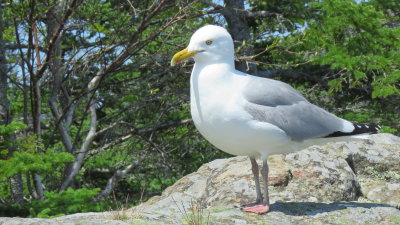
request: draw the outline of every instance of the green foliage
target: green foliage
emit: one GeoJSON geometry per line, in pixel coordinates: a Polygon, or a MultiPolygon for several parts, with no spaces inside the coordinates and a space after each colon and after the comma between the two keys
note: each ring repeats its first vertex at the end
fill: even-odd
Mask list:
{"type": "Polygon", "coordinates": [[[13,138],[16,132],[22,131],[22,130],[26,128],[26,125],[20,122],[13,121],[9,124],[5,125],[0,125],[0,157],[8,154],[8,149],[14,146],[15,144],[13,138]]]}
{"type": "Polygon", "coordinates": [[[45,192],[46,199],[42,201],[38,201],[31,205],[30,212],[30,217],[34,217],[49,218],[69,214],[80,212],[84,212],[101,211],[107,209],[106,206],[107,206],[105,202],[94,202],[93,199],[99,192],[100,190],[99,188],[93,189],[87,189],[85,188],[74,190],[70,188],[60,193],[52,192],[45,192]]]}
{"type": "Polygon", "coordinates": [[[18,173],[25,173],[29,171],[34,172],[46,172],[54,170],[54,167],[60,164],[73,161],[74,157],[70,154],[65,152],[46,152],[45,154],[39,150],[43,146],[40,146],[40,140],[34,135],[22,138],[15,138],[14,135],[26,128],[25,124],[18,122],[13,122],[9,124],[0,126],[0,150],[3,157],[0,161],[1,166],[0,169],[0,179],[4,179],[12,176],[18,173]],[[8,149],[13,149],[12,154],[8,154],[8,149]]]}
{"type": "Polygon", "coordinates": [[[398,86],[400,78],[399,74],[400,64],[400,27],[396,28],[392,28],[384,25],[387,20],[385,14],[369,2],[365,2],[357,3],[353,0],[327,0],[312,4],[312,7],[319,12],[314,19],[310,21],[307,28],[304,33],[302,44],[306,49],[316,53],[310,59],[312,63],[316,63],[323,66],[327,65],[339,75],[336,79],[329,82],[332,91],[342,91],[344,82],[353,87],[369,84],[373,87],[372,98],[385,97],[395,94],[399,95],[400,91],[398,86]]]}
{"type": "Polygon", "coordinates": [[[309,5],[311,1],[309,0],[299,0],[295,1],[291,0],[273,0],[265,1],[251,0],[247,2],[249,3],[252,11],[265,11],[269,13],[269,16],[263,18],[259,18],[249,24],[252,25],[256,28],[256,32],[263,31],[272,34],[276,33],[283,34],[287,32],[292,32],[296,30],[304,24],[306,20],[310,13],[309,5]]]}
{"type": "Polygon", "coordinates": [[[60,193],[54,192],[45,192],[46,199],[42,201],[32,200],[24,204],[0,205],[0,216],[16,216],[31,217],[50,218],[80,212],[95,212],[108,210],[110,206],[113,207],[113,203],[107,201],[101,202],[94,202],[93,199],[99,192],[100,188],[92,189],[87,189],[85,188],[74,190],[70,188],[60,193]]]}
{"type": "MultiPolygon", "coordinates": [[[[45,154],[37,154],[34,147],[27,151],[18,151],[14,152],[13,156],[8,159],[4,160],[0,160],[0,164],[3,166],[0,169],[0,178],[9,177],[15,174],[20,173],[25,173],[29,171],[42,173],[46,172],[53,171],[55,167],[63,163],[75,161],[74,157],[70,154],[65,152],[48,152],[45,154]]],[[[26,141],[32,141],[32,138],[30,138],[26,141]]],[[[35,142],[29,142],[28,145],[33,146],[29,144],[35,142]]]]}

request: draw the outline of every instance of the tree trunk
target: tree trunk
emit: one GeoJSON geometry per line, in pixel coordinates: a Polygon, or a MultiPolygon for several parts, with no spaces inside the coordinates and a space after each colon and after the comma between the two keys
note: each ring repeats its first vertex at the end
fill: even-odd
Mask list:
{"type": "Polygon", "coordinates": [[[132,170],[140,165],[141,164],[137,161],[134,162],[125,168],[121,170],[117,170],[113,175],[108,181],[106,186],[101,193],[97,196],[96,196],[94,200],[97,201],[101,201],[106,199],[106,197],[110,195],[115,187],[121,179],[124,179],[132,170]]]}
{"type": "MultiPolygon", "coordinates": [[[[239,50],[236,54],[240,57],[246,57],[254,55],[254,51],[251,39],[250,32],[244,7],[244,0],[224,0],[225,7],[222,13],[228,25],[228,29],[232,36],[236,49],[239,48],[239,50]]],[[[257,68],[255,64],[244,60],[239,60],[236,64],[236,69],[246,73],[257,75],[257,68]]]]}
{"type": "MultiPolygon", "coordinates": [[[[89,110],[90,122],[90,126],[89,131],[83,143],[82,144],[76,157],[76,161],[71,164],[70,165],[66,171],[66,173],[62,184],[60,188],[59,192],[66,190],[78,173],[81,168],[90,145],[92,142],[96,134],[97,124],[97,118],[95,105],[95,101],[94,99],[90,99],[89,95],[88,98],[89,110]]],[[[91,94],[90,90],[88,93],[91,94]]]]}
{"type": "MultiPolygon", "coordinates": [[[[30,78],[30,86],[31,106],[31,110],[33,126],[34,133],[39,141],[41,134],[41,123],[40,119],[41,113],[41,102],[42,100],[40,82],[40,76],[37,76],[34,70],[32,64],[29,68],[30,78]]],[[[37,35],[36,22],[34,16],[35,9],[35,5],[34,1],[31,1],[29,7],[30,12],[29,19],[29,38],[28,36],[29,47],[27,53],[28,59],[28,63],[33,57],[32,50],[36,50],[36,55],[37,67],[40,67],[40,60],[38,52],[38,42],[37,35]]],[[[37,195],[38,195],[38,199],[43,199],[43,195],[44,191],[42,182],[39,175],[35,173],[33,176],[34,181],[37,195]]],[[[36,150],[39,151],[39,148],[36,150]]]]}
{"type": "MultiPolygon", "coordinates": [[[[63,65],[62,58],[62,37],[59,37],[54,43],[48,65],[52,79],[52,85],[50,97],[48,101],[55,123],[65,149],[68,153],[76,154],[77,161],[71,163],[67,163],[62,180],[62,183],[59,190],[62,191],[66,189],[71,183],[80,169],[83,160],[79,160],[80,153],[75,153],[73,142],[70,135],[70,127],[72,120],[73,112],[76,108],[71,99],[67,90],[63,85],[63,78],[65,65],[63,65]]],[[[65,11],[66,1],[60,1],[47,13],[47,27],[48,41],[50,41],[59,28],[61,24],[63,12],[65,11]]]]}
{"type": "Polygon", "coordinates": [[[7,70],[8,72],[7,62],[5,56],[5,50],[3,38],[4,25],[2,19],[3,19],[2,14],[2,5],[0,5],[0,114],[1,122],[0,124],[7,124],[11,121],[10,117],[9,104],[7,96],[7,90],[8,86],[7,79],[7,70]]]}
{"type": "MultiPolygon", "coordinates": [[[[2,9],[2,5],[0,5],[0,117],[1,119],[0,124],[6,125],[11,123],[12,119],[10,111],[10,106],[7,94],[8,87],[8,83],[7,74],[8,70],[7,61],[5,55],[5,50],[3,36],[4,26],[3,22],[2,9]]],[[[9,179],[11,192],[12,196],[13,203],[19,203],[23,202],[23,188],[22,175],[19,173],[9,179]]],[[[11,156],[15,150],[15,147],[10,147],[8,155],[11,156]]],[[[15,135],[9,140],[15,142],[15,135]]]]}
{"type": "Polygon", "coordinates": [[[17,173],[17,174],[13,176],[9,179],[11,192],[12,198],[13,203],[21,203],[24,201],[23,188],[22,176],[21,173],[17,173]]]}
{"type": "MultiPolygon", "coordinates": [[[[58,132],[60,133],[61,139],[66,151],[73,154],[73,144],[71,138],[69,134],[70,122],[66,122],[72,120],[73,112],[65,113],[62,109],[68,108],[70,101],[70,97],[67,91],[60,91],[64,89],[63,84],[64,66],[62,62],[62,47],[61,49],[62,42],[62,38],[58,38],[54,44],[49,62],[49,69],[53,79],[51,93],[49,100],[50,109],[53,115],[58,132]],[[61,107],[61,111],[57,106],[57,102],[61,107]],[[64,112],[67,116],[61,117],[64,112]]],[[[62,13],[64,10],[65,5],[65,1],[60,1],[57,5],[50,10],[47,15],[47,27],[48,41],[50,42],[53,36],[59,28],[61,24],[59,23],[62,19],[62,13]]],[[[74,110],[76,107],[69,107],[69,110],[74,110]]]]}

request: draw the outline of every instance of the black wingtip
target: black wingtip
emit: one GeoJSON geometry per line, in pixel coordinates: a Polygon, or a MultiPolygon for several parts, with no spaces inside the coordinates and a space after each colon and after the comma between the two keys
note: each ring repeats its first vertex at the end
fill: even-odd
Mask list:
{"type": "Polygon", "coordinates": [[[365,124],[357,123],[353,123],[354,129],[352,132],[345,132],[337,131],[330,134],[324,137],[327,138],[333,137],[348,136],[362,134],[373,134],[378,133],[378,131],[382,128],[378,125],[372,124],[365,124]]]}

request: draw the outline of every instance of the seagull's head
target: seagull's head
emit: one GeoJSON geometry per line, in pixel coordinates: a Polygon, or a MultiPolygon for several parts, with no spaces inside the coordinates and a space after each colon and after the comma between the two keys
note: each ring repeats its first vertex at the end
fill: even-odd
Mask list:
{"type": "Polygon", "coordinates": [[[189,58],[193,57],[196,63],[201,63],[210,64],[227,62],[229,63],[233,63],[234,57],[234,46],[233,41],[231,36],[226,29],[219,26],[213,25],[207,25],[197,30],[192,36],[189,44],[187,48],[179,52],[174,55],[171,61],[171,66],[184,61],[189,58]]]}

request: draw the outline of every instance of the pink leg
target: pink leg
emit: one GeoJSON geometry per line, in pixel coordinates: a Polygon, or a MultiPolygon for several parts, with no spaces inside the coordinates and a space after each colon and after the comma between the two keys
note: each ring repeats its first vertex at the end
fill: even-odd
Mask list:
{"type": "Polygon", "coordinates": [[[268,206],[268,212],[269,210],[270,203],[269,199],[268,184],[269,183],[268,178],[269,180],[268,176],[269,172],[268,161],[269,160],[265,159],[263,161],[263,166],[261,172],[263,178],[264,184],[264,198],[263,203],[267,208],[268,206]]]}
{"type": "Polygon", "coordinates": [[[247,212],[261,214],[267,213],[270,209],[268,190],[268,165],[267,160],[263,160],[263,166],[261,171],[262,177],[263,175],[264,187],[264,195],[265,199],[263,199],[263,197],[261,193],[259,181],[259,172],[258,165],[255,159],[251,157],[250,158],[252,165],[252,170],[254,177],[254,178],[256,185],[257,199],[255,203],[245,204],[247,205],[242,206],[241,210],[245,212],[247,212]]]}

